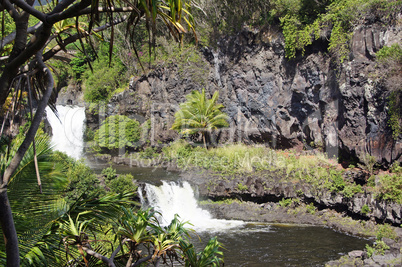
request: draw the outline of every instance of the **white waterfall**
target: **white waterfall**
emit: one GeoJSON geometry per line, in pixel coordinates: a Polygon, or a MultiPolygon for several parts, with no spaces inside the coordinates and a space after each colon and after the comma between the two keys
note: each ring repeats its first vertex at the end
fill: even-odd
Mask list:
{"type": "Polygon", "coordinates": [[[57,105],[57,109],[60,121],[56,116],[48,107],[47,110],[47,118],[52,128],[52,142],[55,147],[55,149],[65,153],[70,156],[76,159],[80,158],[82,154],[84,145],[83,140],[84,129],[85,111],[85,107],[71,106],[65,106],[57,105]]]}
{"type": "MultiPolygon", "coordinates": [[[[179,215],[181,221],[187,221],[191,223],[188,227],[200,231],[219,231],[240,226],[245,223],[241,221],[229,220],[214,219],[209,212],[200,208],[195,197],[194,192],[189,183],[184,182],[181,186],[174,182],[164,182],[160,187],[148,184],[145,185],[145,189],[148,205],[154,208],[154,209],[162,214],[161,223],[163,225],[168,225],[174,217],[175,213],[179,215]]],[[[144,200],[140,194],[142,204],[144,205],[144,200]]]]}
{"type": "Polygon", "coordinates": [[[215,73],[215,77],[217,81],[219,87],[222,87],[222,83],[220,73],[220,64],[219,55],[219,51],[215,51],[217,52],[213,52],[214,61],[215,73]]]}

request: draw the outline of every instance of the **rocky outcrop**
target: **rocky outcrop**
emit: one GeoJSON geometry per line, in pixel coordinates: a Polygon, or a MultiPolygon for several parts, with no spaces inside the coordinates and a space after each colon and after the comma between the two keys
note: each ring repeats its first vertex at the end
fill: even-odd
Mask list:
{"type": "Polygon", "coordinates": [[[380,200],[371,192],[358,193],[348,197],[340,193],[333,192],[321,187],[315,187],[307,183],[291,181],[286,181],[282,178],[287,174],[267,171],[234,178],[222,178],[211,173],[190,173],[182,175],[183,179],[187,180],[198,186],[199,196],[215,200],[228,199],[239,199],[243,201],[249,201],[260,204],[271,202],[277,202],[285,198],[296,198],[301,200],[305,203],[313,203],[318,209],[331,209],[340,212],[346,213],[353,218],[372,219],[382,223],[390,223],[399,226],[402,222],[402,205],[380,200]]]}
{"type": "Polygon", "coordinates": [[[317,41],[307,48],[304,56],[300,55],[294,60],[285,59],[283,36],[277,30],[270,28],[254,31],[245,28],[236,35],[220,40],[218,47],[214,49],[206,47],[201,49],[203,64],[199,64],[196,68],[204,68],[205,78],[198,75],[191,75],[191,67],[187,66],[187,73],[183,73],[183,67],[177,65],[161,66],[145,76],[132,80],[129,90],[117,95],[112,102],[112,109],[129,116],[138,116],[151,121],[151,129],[149,138],[153,144],[174,140],[177,136],[176,132],[169,130],[174,120],[174,114],[189,92],[205,87],[211,96],[216,91],[220,91],[220,100],[225,106],[225,111],[230,117],[230,127],[214,134],[213,141],[228,142],[242,141],[248,143],[263,142],[275,148],[290,148],[305,149],[318,148],[326,151],[331,156],[348,160],[362,159],[367,154],[373,155],[378,162],[386,166],[393,162],[402,160],[402,141],[401,136],[396,140],[392,138],[392,132],[388,125],[387,100],[390,91],[379,80],[375,73],[375,54],[381,47],[390,45],[402,39],[401,27],[385,27],[381,25],[360,25],[355,29],[352,41],[350,59],[340,64],[326,52],[328,43],[324,40],[317,41]]]}
{"type": "Polygon", "coordinates": [[[59,105],[63,105],[63,106],[67,105],[84,106],[84,99],[83,92],[80,84],[69,84],[68,86],[61,88],[60,92],[58,93],[57,100],[57,104],[59,105]]]}

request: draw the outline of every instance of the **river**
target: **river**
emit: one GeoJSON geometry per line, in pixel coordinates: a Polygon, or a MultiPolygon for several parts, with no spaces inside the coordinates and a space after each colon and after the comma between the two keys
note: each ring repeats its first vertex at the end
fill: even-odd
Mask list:
{"type": "MultiPolygon", "coordinates": [[[[200,238],[194,237],[193,242],[198,249],[202,249],[211,237],[216,236],[223,245],[225,266],[245,266],[249,267],[282,266],[322,266],[328,261],[337,259],[351,250],[362,250],[369,241],[364,239],[340,233],[327,228],[302,225],[270,224],[215,219],[208,212],[199,207],[193,188],[187,182],[181,182],[178,174],[161,169],[149,168],[132,168],[125,166],[114,166],[118,173],[132,173],[136,180],[146,183],[147,197],[143,197],[143,205],[155,207],[161,213],[167,224],[176,212],[182,219],[190,221],[200,238]]],[[[58,149],[76,158],[80,158],[84,145],[82,139],[84,119],[82,107],[64,107],[58,106],[60,120],[54,117],[50,119],[53,130],[53,141],[58,149]]],[[[97,172],[108,166],[92,164],[93,169],[97,172]]]]}

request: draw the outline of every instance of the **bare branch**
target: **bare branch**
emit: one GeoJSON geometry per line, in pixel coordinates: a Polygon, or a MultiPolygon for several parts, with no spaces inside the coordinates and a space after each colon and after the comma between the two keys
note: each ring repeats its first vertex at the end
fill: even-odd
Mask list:
{"type": "Polygon", "coordinates": [[[80,247],[87,253],[87,254],[92,256],[103,261],[105,263],[109,265],[107,266],[114,267],[115,267],[115,263],[114,265],[113,260],[111,260],[105,256],[102,255],[94,251],[87,247],[83,246],[80,247]]]}
{"type": "Polygon", "coordinates": [[[11,1],[5,0],[3,0],[2,3],[2,5],[8,12],[13,19],[16,20],[18,19],[19,14],[18,12],[10,2],[11,1]]]}
{"type": "MultiPolygon", "coordinates": [[[[85,9],[91,5],[91,0],[83,0],[73,5],[64,11],[62,12],[52,12],[48,14],[47,18],[47,22],[51,24],[53,24],[59,21],[69,18],[76,17],[78,12],[79,12],[84,9],[85,9]]],[[[57,5],[56,8],[58,7],[57,5]]]]}
{"type": "MultiPolygon", "coordinates": [[[[0,41],[0,50],[4,49],[4,47],[8,44],[9,44],[14,40],[16,36],[16,32],[14,32],[5,37],[0,41]]],[[[35,25],[27,29],[27,33],[33,33],[40,28],[43,24],[44,23],[40,21],[35,25]]]]}
{"type": "Polygon", "coordinates": [[[48,15],[50,15],[61,12],[64,10],[70,5],[76,1],[77,0],[62,0],[64,1],[60,1],[48,15]]]}
{"type": "Polygon", "coordinates": [[[133,266],[131,267],[138,266],[144,262],[145,262],[151,259],[153,255],[151,254],[146,257],[140,259],[130,266],[133,266]]]}
{"type": "Polygon", "coordinates": [[[117,254],[121,249],[121,245],[120,245],[116,248],[115,252],[114,250],[110,258],[110,261],[113,262],[115,257],[117,254]]]}
{"type": "Polygon", "coordinates": [[[40,20],[44,22],[46,22],[46,15],[40,11],[31,6],[24,1],[20,0],[11,0],[12,3],[19,7],[26,12],[34,16],[40,20]]]}

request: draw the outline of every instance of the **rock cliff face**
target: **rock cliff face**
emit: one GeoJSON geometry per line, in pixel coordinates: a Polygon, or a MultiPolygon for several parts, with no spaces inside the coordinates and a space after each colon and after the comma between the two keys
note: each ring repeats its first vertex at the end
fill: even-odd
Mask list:
{"type": "Polygon", "coordinates": [[[220,91],[220,102],[224,104],[226,113],[231,117],[230,127],[215,134],[215,138],[223,142],[243,141],[247,143],[262,142],[276,148],[321,148],[331,156],[352,160],[361,159],[368,153],[374,156],[378,162],[387,165],[393,162],[402,160],[402,138],[393,139],[391,130],[388,125],[387,98],[390,92],[379,81],[378,76],[374,75],[376,65],[375,54],[382,46],[389,46],[402,40],[402,28],[386,27],[375,25],[362,25],[355,28],[349,60],[339,64],[326,52],[327,44],[325,40],[317,41],[307,48],[304,56],[300,55],[294,60],[285,59],[283,36],[273,28],[262,29],[257,32],[245,28],[235,36],[220,40],[218,48],[202,48],[205,77],[199,77],[191,73],[191,68],[187,68],[188,72],[184,74],[181,66],[174,65],[159,67],[147,75],[136,79],[131,82],[129,90],[114,97],[112,109],[133,117],[140,116],[151,121],[150,139],[155,145],[158,140],[165,142],[177,138],[177,133],[169,129],[174,121],[174,114],[179,104],[185,101],[185,95],[194,90],[200,90],[204,86],[211,96],[216,91],[220,91]]]}

